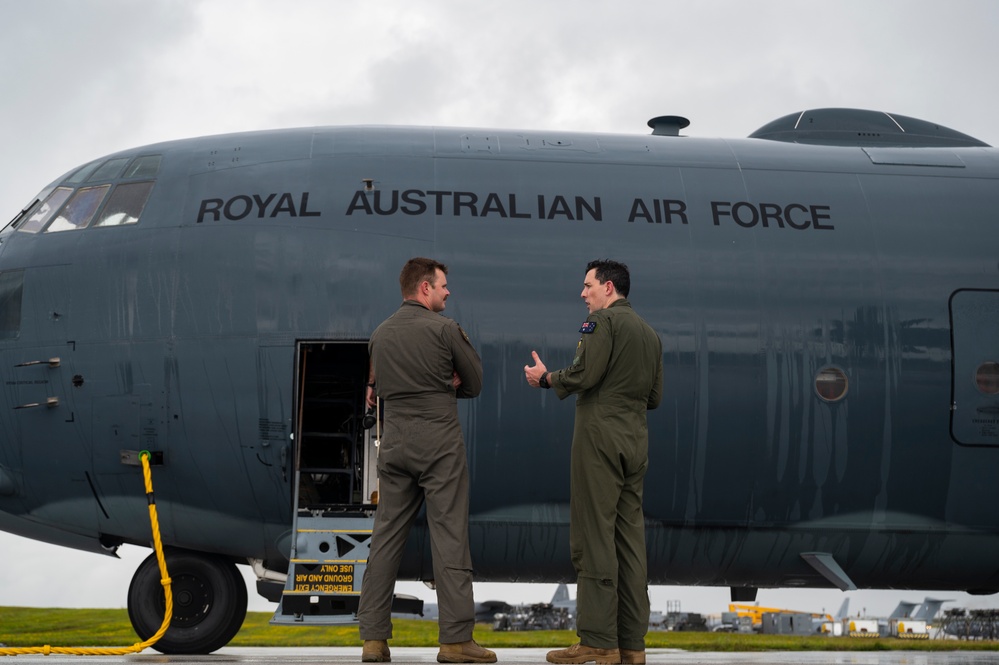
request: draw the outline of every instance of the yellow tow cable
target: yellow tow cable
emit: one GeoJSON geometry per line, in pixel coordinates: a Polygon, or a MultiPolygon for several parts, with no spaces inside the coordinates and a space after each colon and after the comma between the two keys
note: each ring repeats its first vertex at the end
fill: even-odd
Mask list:
{"type": "Polygon", "coordinates": [[[157,642],[169,628],[173,610],[173,603],[171,585],[163,552],[153,490],[149,459],[152,455],[147,451],[141,451],[140,458],[142,465],[154,546],[158,561],[165,598],[165,610],[163,622],[158,631],[147,640],[128,647],[103,648],[91,647],[52,647],[48,645],[42,647],[0,648],[0,656],[10,656],[34,654],[49,655],[53,654],[74,655],[123,655],[140,652],[157,642]]]}

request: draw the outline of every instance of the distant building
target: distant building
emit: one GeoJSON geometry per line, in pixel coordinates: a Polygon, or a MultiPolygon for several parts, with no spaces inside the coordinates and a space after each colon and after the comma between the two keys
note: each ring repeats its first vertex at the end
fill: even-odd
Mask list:
{"type": "Polygon", "coordinates": [[[889,623],[889,633],[892,637],[896,637],[902,639],[929,639],[929,633],[928,625],[926,620],[905,618],[903,619],[892,619],[889,623]]]}
{"type": "Polygon", "coordinates": [[[816,633],[812,615],[807,613],[780,612],[774,613],[767,612],[762,614],[761,620],[762,624],[761,633],[766,634],[797,635],[811,635],[816,633]]]}
{"type": "Polygon", "coordinates": [[[878,638],[880,634],[878,622],[876,619],[864,619],[855,618],[844,620],[844,633],[851,637],[878,638]]]}
{"type": "Polygon", "coordinates": [[[649,617],[649,631],[666,631],[666,622],[664,614],[659,611],[651,611],[649,617]]]}
{"type": "Polygon", "coordinates": [[[707,632],[708,630],[706,619],[700,613],[682,612],[670,612],[666,614],[665,622],[667,630],[682,632],[707,632]]]}

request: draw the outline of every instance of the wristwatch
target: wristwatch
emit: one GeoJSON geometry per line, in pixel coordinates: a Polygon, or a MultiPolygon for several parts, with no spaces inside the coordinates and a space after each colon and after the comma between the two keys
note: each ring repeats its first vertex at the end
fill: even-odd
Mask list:
{"type": "Polygon", "coordinates": [[[544,372],[540,377],[538,382],[540,387],[546,389],[550,389],[551,385],[548,379],[548,372],[544,372]]]}

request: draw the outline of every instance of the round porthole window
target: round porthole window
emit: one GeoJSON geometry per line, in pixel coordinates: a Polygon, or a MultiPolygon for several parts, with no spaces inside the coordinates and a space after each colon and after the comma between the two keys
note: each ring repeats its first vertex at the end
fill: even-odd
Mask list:
{"type": "Polygon", "coordinates": [[[818,372],[815,378],[815,388],[816,392],[821,399],[830,402],[835,402],[841,400],[846,394],[848,390],[848,380],[846,375],[839,367],[825,367],[818,372]]]}
{"type": "Polygon", "coordinates": [[[975,378],[977,387],[980,392],[989,395],[995,395],[999,394],[999,363],[992,361],[988,361],[983,363],[977,368],[975,378]]]}

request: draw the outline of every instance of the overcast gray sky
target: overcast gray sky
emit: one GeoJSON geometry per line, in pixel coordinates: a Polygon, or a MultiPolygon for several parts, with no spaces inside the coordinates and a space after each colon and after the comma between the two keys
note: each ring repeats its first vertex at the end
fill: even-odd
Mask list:
{"type": "MultiPolygon", "coordinates": [[[[224,0],[0,0],[0,197],[9,220],[45,185],[75,166],[117,150],[175,138],[280,127],[355,124],[402,124],[647,133],[646,120],[657,115],[683,115],[692,121],[684,134],[702,137],[742,137],[775,118],[808,108],[839,106],[875,109],[930,120],[999,146],[996,122],[999,4],[991,0],[839,0],[821,3],[798,0],[599,1],[595,0],[474,2],[382,0],[375,2],[224,0]]],[[[148,550],[122,548],[123,562],[0,534],[0,606],[125,607],[129,579],[148,550]]],[[[728,601],[727,589],[653,588],[653,609],[665,611],[666,600],[680,600],[685,611],[720,612],[728,601]]],[[[837,591],[762,591],[760,603],[835,612],[845,595],[837,591]]],[[[532,602],[548,600],[556,585],[476,585],[476,598],[532,602]]],[[[851,592],[851,611],[886,615],[900,599],[921,601],[925,592],[851,592]]],[[[966,606],[999,607],[998,599],[937,592],[932,596],[958,599],[966,606]]],[[[410,583],[402,589],[432,600],[432,593],[410,583]]],[[[272,608],[251,590],[251,610],[272,608]]]]}

